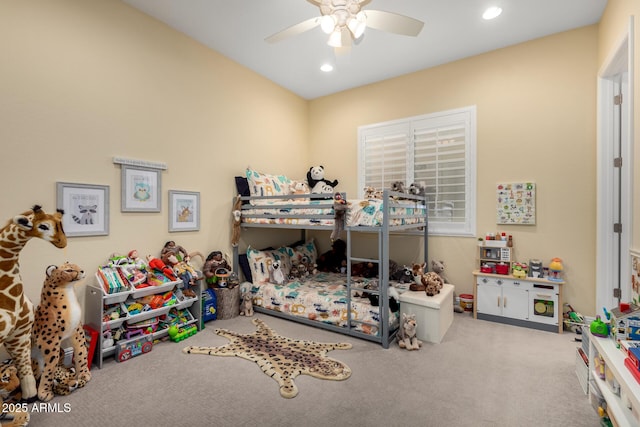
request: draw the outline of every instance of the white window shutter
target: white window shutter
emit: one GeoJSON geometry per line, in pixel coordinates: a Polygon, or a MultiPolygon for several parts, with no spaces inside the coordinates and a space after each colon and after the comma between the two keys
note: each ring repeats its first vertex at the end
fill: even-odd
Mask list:
{"type": "Polygon", "coordinates": [[[476,168],[476,107],[468,107],[360,127],[358,131],[359,149],[359,196],[362,197],[364,188],[369,186],[379,189],[389,188],[394,181],[402,181],[407,187],[415,182],[425,186],[429,208],[429,234],[475,236],[476,168]]]}

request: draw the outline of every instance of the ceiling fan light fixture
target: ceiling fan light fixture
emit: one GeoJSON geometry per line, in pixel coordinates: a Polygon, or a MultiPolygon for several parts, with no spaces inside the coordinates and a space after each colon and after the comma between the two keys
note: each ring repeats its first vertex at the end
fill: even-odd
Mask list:
{"type": "Polygon", "coordinates": [[[482,16],[484,20],[489,20],[493,19],[497,17],[502,13],[502,9],[501,8],[496,6],[492,6],[485,10],[485,11],[482,16]]]}
{"type": "Polygon", "coordinates": [[[350,18],[347,25],[349,29],[353,35],[354,39],[359,39],[363,34],[366,28],[366,16],[364,12],[360,11],[354,17],[350,18]]]}
{"type": "Polygon", "coordinates": [[[320,68],[320,70],[327,73],[333,71],[333,67],[331,64],[325,63],[320,68]]]}
{"type": "Polygon", "coordinates": [[[329,37],[327,44],[332,47],[337,48],[342,47],[342,36],[340,28],[337,28],[329,37]]]}
{"type": "Polygon", "coordinates": [[[320,20],[320,26],[323,32],[327,34],[331,34],[334,30],[336,25],[336,21],[332,15],[324,15],[320,20]]]}

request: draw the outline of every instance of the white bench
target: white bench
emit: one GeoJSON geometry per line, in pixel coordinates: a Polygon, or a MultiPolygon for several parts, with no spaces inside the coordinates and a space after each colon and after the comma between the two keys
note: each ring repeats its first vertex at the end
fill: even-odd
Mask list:
{"type": "Polygon", "coordinates": [[[400,294],[400,313],[415,314],[417,323],[417,338],[423,341],[435,343],[440,343],[451,324],[453,320],[453,294],[454,286],[450,284],[444,284],[439,294],[430,297],[423,291],[407,291],[400,294]]]}

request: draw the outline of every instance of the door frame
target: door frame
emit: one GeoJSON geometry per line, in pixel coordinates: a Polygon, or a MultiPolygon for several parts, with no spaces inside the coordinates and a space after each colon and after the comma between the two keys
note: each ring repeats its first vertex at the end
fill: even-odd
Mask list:
{"type": "Polygon", "coordinates": [[[623,159],[621,171],[622,177],[621,195],[622,201],[620,212],[622,219],[620,262],[621,302],[629,301],[631,297],[630,286],[624,286],[627,273],[630,269],[630,254],[633,220],[633,146],[634,42],[634,17],[631,16],[627,30],[615,49],[598,72],[597,127],[597,217],[596,266],[596,302],[595,313],[599,313],[603,307],[609,309],[618,305],[618,299],[613,294],[618,278],[618,261],[614,254],[617,244],[617,240],[613,231],[613,224],[617,221],[614,204],[615,200],[611,190],[614,186],[613,160],[614,162],[613,138],[615,126],[613,111],[613,99],[616,86],[616,76],[626,74],[628,80],[621,85],[623,98],[622,121],[622,150],[620,154],[623,159]]]}

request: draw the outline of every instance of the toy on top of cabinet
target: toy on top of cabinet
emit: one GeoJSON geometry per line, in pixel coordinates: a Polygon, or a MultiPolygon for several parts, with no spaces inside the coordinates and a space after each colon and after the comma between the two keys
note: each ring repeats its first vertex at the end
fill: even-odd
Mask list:
{"type": "Polygon", "coordinates": [[[523,278],[527,277],[527,273],[528,267],[526,263],[519,263],[517,262],[513,264],[512,271],[512,275],[517,278],[523,278]]]}
{"type": "Polygon", "coordinates": [[[528,275],[529,277],[538,278],[543,278],[543,270],[542,261],[538,259],[531,259],[529,262],[529,266],[528,275]]]}
{"type": "Polygon", "coordinates": [[[548,280],[555,281],[562,281],[561,274],[563,270],[563,266],[562,261],[561,259],[556,257],[552,259],[549,265],[549,269],[550,273],[548,279],[548,280]]]}

